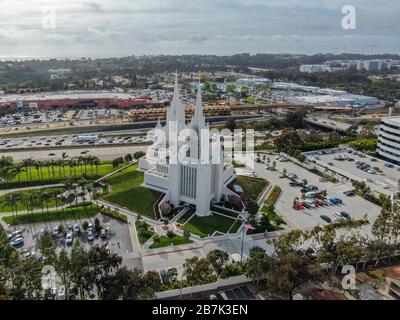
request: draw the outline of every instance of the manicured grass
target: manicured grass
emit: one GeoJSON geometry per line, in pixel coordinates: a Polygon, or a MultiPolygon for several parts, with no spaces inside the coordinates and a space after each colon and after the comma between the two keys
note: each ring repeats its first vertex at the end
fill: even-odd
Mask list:
{"type": "Polygon", "coordinates": [[[154,235],[154,233],[151,229],[150,231],[150,225],[143,221],[136,221],[135,224],[136,229],[138,237],[139,243],[142,244],[143,244],[148,240],[154,235]]]}
{"type": "Polygon", "coordinates": [[[65,208],[64,213],[62,210],[52,211],[41,213],[27,214],[17,215],[17,217],[11,216],[4,217],[2,218],[6,223],[10,225],[23,224],[43,222],[49,221],[68,220],[75,219],[92,217],[96,215],[99,211],[96,206],[89,204],[88,205],[70,208],[65,208]]]}
{"type": "Polygon", "coordinates": [[[266,215],[269,220],[274,222],[277,224],[285,224],[286,226],[286,222],[272,209],[272,210],[266,205],[264,205],[261,209],[260,211],[265,215],[266,215]]]}
{"type": "Polygon", "coordinates": [[[103,176],[112,172],[118,169],[119,167],[114,168],[111,163],[103,163],[98,166],[97,171],[95,166],[91,167],[87,164],[86,169],[84,165],[80,165],[76,167],[71,167],[65,164],[64,168],[60,168],[56,165],[54,165],[54,171],[51,166],[49,167],[42,167],[39,172],[35,167],[23,168],[24,171],[17,175],[12,176],[7,179],[8,182],[14,182],[37,181],[49,181],[47,180],[55,181],[59,180],[60,181],[64,180],[67,178],[75,178],[80,177],[83,175],[99,177],[103,176]]]}
{"type": "Polygon", "coordinates": [[[161,195],[161,193],[139,186],[144,182],[144,173],[137,170],[138,165],[136,164],[110,177],[106,182],[112,186],[112,192],[105,197],[106,200],[127,208],[130,210],[154,219],[153,205],[161,195]]]}
{"type": "Polygon", "coordinates": [[[163,236],[159,237],[158,241],[155,242],[149,247],[153,249],[156,248],[160,248],[169,246],[174,245],[188,244],[194,242],[189,239],[185,239],[185,238],[181,236],[176,235],[172,238],[170,238],[163,236]]]}
{"type": "Polygon", "coordinates": [[[245,194],[249,197],[254,200],[256,200],[260,194],[269,183],[269,182],[263,179],[256,178],[243,176],[237,176],[233,182],[232,184],[236,184],[241,186],[242,187],[245,194]]]}
{"type": "Polygon", "coordinates": [[[218,214],[214,214],[206,217],[201,217],[195,216],[188,221],[183,227],[184,230],[197,235],[201,237],[205,237],[212,234],[216,231],[223,232],[221,233],[226,233],[233,224],[235,220],[218,214]]]}
{"type": "Polygon", "coordinates": [[[189,209],[183,216],[178,219],[177,223],[183,224],[184,223],[195,213],[195,209],[189,209]]]}
{"type": "MultiPolygon", "coordinates": [[[[13,210],[9,204],[5,205],[7,197],[14,194],[19,196],[24,197],[31,194],[37,198],[29,204],[29,208],[38,209],[42,208],[40,199],[38,198],[40,194],[44,193],[44,192],[52,194],[56,193],[59,194],[63,193],[65,191],[61,188],[48,188],[46,189],[36,189],[24,191],[20,191],[9,193],[5,195],[0,196],[0,212],[10,212],[13,210]]],[[[26,201],[22,199],[18,201],[17,200],[15,208],[17,211],[21,211],[26,210],[26,201]]],[[[52,196],[47,202],[47,206],[50,208],[55,207],[56,203],[54,196],[52,196]]],[[[46,207],[46,203],[44,201],[42,206],[46,207]]],[[[57,203],[60,205],[60,201],[57,203]]]]}
{"type": "Polygon", "coordinates": [[[229,233],[236,233],[242,224],[243,222],[243,221],[239,219],[237,220],[236,220],[234,224],[229,231],[229,233]]]}

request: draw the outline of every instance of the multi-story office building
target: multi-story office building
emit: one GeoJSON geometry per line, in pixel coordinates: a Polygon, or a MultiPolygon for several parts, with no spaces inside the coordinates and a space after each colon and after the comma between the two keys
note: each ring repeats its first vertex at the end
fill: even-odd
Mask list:
{"type": "Polygon", "coordinates": [[[379,137],[377,152],[383,157],[391,161],[391,162],[400,163],[400,117],[387,117],[383,118],[380,126],[379,137]]]}

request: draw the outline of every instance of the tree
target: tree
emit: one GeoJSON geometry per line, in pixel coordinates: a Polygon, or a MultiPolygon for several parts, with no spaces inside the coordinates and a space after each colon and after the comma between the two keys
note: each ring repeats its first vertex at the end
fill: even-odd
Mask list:
{"type": "Polygon", "coordinates": [[[97,233],[98,234],[101,230],[102,229],[100,221],[96,216],[94,223],[94,229],[95,233],[97,233]]]}
{"type": "Polygon", "coordinates": [[[126,162],[130,162],[134,159],[133,158],[132,154],[128,153],[129,154],[126,154],[124,158],[126,162]]]}
{"type": "Polygon", "coordinates": [[[64,293],[65,297],[68,301],[68,291],[70,287],[71,283],[71,264],[70,259],[66,250],[64,248],[60,251],[55,267],[56,271],[61,280],[61,282],[64,288],[64,293]]]}
{"type": "Polygon", "coordinates": [[[136,151],[138,152],[135,152],[133,156],[135,160],[137,160],[145,156],[146,155],[145,152],[141,151],[136,151]]]}
{"type": "Polygon", "coordinates": [[[253,201],[249,201],[247,205],[247,210],[249,214],[249,215],[254,216],[258,213],[259,209],[259,207],[257,203],[258,202],[253,201]]]}
{"type": "Polygon", "coordinates": [[[175,237],[175,233],[171,230],[170,229],[167,233],[167,237],[170,239],[174,238],[175,237]]]}
{"type": "Polygon", "coordinates": [[[229,130],[233,132],[236,128],[236,123],[234,118],[230,118],[226,121],[225,126],[228,130],[229,130]]]}
{"type": "Polygon", "coordinates": [[[216,280],[216,276],[214,275],[212,267],[208,260],[205,258],[194,257],[192,258],[186,259],[183,265],[184,270],[183,273],[187,280],[190,285],[198,285],[212,282],[216,280]]]}
{"type": "Polygon", "coordinates": [[[270,257],[268,255],[265,250],[259,247],[253,247],[250,251],[249,258],[247,261],[247,266],[246,270],[247,276],[257,282],[257,284],[266,277],[266,274],[268,271],[272,262],[270,257]]]}
{"type": "Polygon", "coordinates": [[[45,230],[43,234],[44,235],[41,235],[38,241],[38,246],[41,253],[44,258],[44,260],[45,264],[54,265],[52,266],[56,265],[57,259],[56,251],[55,248],[52,237],[49,231],[45,230]]]}
{"type": "Polygon", "coordinates": [[[183,236],[186,240],[189,240],[191,236],[191,233],[189,231],[185,230],[184,229],[183,236]]]}
{"type": "Polygon", "coordinates": [[[218,276],[222,273],[224,266],[228,261],[229,260],[229,256],[225,251],[217,249],[211,251],[207,254],[206,258],[212,266],[217,274],[218,276]]]}
{"type": "Polygon", "coordinates": [[[278,254],[278,260],[273,260],[267,273],[266,276],[267,289],[275,293],[282,293],[287,295],[290,300],[293,300],[293,291],[310,282],[316,284],[318,284],[322,282],[324,278],[320,265],[316,262],[305,256],[300,256],[299,254],[292,252],[278,254]]]}

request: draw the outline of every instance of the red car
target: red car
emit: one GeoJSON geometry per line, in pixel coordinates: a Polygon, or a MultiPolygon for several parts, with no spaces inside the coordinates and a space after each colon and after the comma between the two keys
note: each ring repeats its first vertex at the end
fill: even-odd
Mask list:
{"type": "Polygon", "coordinates": [[[317,206],[323,206],[324,204],[325,203],[321,200],[319,199],[315,199],[317,200],[314,200],[314,204],[317,206]]]}
{"type": "Polygon", "coordinates": [[[296,210],[300,210],[304,209],[304,205],[302,204],[297,204],[293,205],[293,208],[296,210]]]}

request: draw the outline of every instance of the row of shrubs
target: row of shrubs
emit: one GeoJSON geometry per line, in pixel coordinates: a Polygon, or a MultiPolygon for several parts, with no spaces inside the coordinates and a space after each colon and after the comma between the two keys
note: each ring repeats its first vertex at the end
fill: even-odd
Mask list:
{"type": "Polygon", "coordinates": [[[110,208],[106,207],[101,207],[100,210],[101,213],[108,216],[112,217],[126,223],[128,222],[128,219],[126,215],[121,213],[116,210],[111,210],[110,208]]]}
{"type": "Polygon", "coordinates": [[[280,187],[277,185],[275,185],[269,195],[268,195],[266,203],[271,206],[275,205],[276,202],[278,198],[282,191],[280,187]]]}

